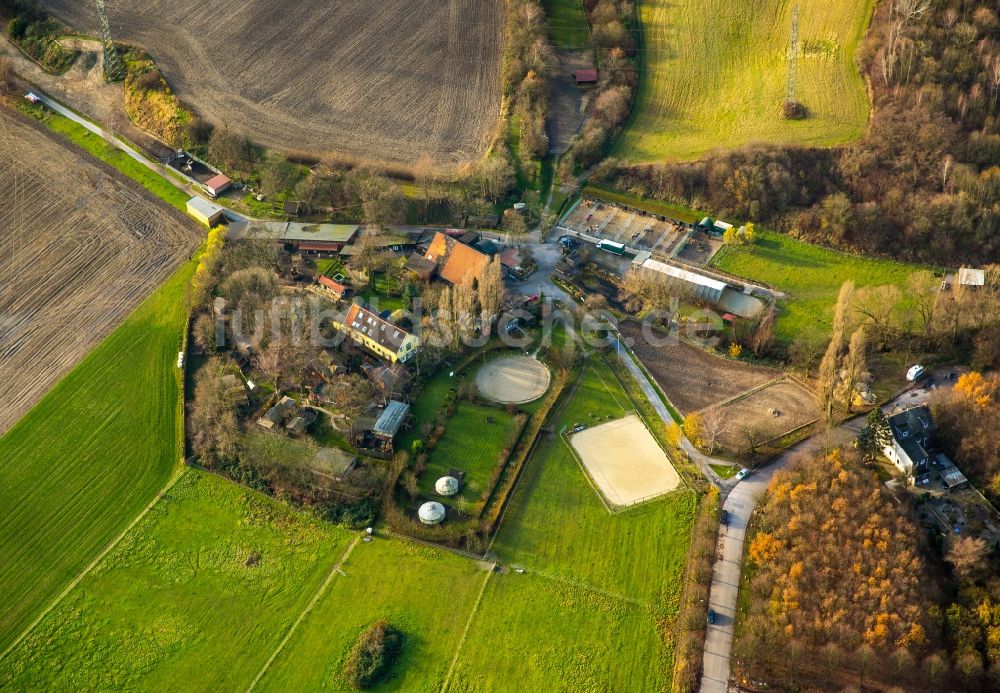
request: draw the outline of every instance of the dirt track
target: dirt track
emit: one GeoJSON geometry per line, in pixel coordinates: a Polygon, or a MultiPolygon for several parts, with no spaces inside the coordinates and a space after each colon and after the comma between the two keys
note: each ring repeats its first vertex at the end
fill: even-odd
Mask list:
{"type": "Polygon", "coordinates": [[[198,244],[200,233],[192,222],[94,160],[58,140],[39,125],[0,108],[0,352],[0,435],[4,432],[183,261],[198,244]]]}
{"type": "MultiPolygon", "coordinates": [[[[177,94],[215,124],[246,133],[265,146],[322,157],[344,156],[410,165],[423,152],[450,165],[482,155],[499,114],[503,3],[498,0],[366,0],[210,3],[187,0],[108,0],[108,12],[115,39],[141,44],[151,52],[177,94]]],[[[76,0],[43,0],[42,4],[73,27],[97,33],[93,3],[76,0]]]]}

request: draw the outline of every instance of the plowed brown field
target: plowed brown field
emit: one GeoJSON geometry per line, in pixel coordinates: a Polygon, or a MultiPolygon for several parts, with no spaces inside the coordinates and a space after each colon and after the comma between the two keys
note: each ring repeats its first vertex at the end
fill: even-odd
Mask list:
{"type": "Polygon", "coordinates": [[[198,244],[200,233],[192,222],[145,191],[33,123],[0,108],[0,435],[7,429],[182,262],[198,244]]]}
{"type": "MultiPolygon", "coordinates": [[[[214,124],[246,133],[264,146],[323,157],[341,156],[408,165],[423,153],[446,165],[476,158],[484,152],[499,113],[503,2],[499,0],[291,0],[284,2],[217,3],[188,0],[108,0],[109,19],[116,40],[140,44],[151,52],[175,92],[214,124]]],[[[93,3],[79,0],[43,0],[42,4],[73,27],[97,33],[93,3]]]]}

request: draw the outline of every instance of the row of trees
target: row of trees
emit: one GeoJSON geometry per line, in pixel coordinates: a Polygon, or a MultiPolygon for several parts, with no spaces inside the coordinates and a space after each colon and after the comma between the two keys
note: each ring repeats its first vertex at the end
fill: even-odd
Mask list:
{"type": "Polygon", "coordinates": [[[714,210],[721,214],[759,219],[803,238],[842,248],[935,262],[975,261],[1000,255],[1000,169],[996,164],[1000,156],[1000,27],[994,7],[962,1],[899,0],[880,4],[859,57],[873,91],[874,107],[869,127],[863,139],[836,150],[773,146],[756,146],[711,156],[697,163],[623,167],[612,161],[602,166],[598,177],[632,192],[714,210]]]}
{"type": "Polygon", "coordinates": [[[525,166],[538,161],[547,154],[549,142],[546,132],[546,122],[549,105],[549,80],[559,63],[547,37],[547,24],[544,10],[536,0],[514,0],[507,3],[506,34],[504,60],[503,91],[510,104],[520,132],[518,157],[525,166]]]}

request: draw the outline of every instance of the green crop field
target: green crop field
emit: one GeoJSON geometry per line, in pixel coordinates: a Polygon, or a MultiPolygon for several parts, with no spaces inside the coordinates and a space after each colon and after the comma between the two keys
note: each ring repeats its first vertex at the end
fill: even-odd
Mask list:
{"type": "Polygon", "coordinates": [[[890,285],[905,286],[908,275],[923,268],[893,261],[855,256],[799,241],[783,234],[761,231],[753,247],[725,247],[712,259],[712,265],[726,272],[770,285],[787,294],[788,298],[780,302],[780,312],[774,333],[780,341],[789,342],[804,332],[815,331],[828,335],[832,327],[833,308],[843,281],[852,280],[857,286],[890,285]]]}
{"type": "Polygon", "coordinates": [[[189,470],[170,492],[40,624],[0,666],[0,688],[64,690],[243,689],[255,677],[346,549],[351,534],[290,510],[275,501],[208,474],[189,470]]]}
{"type": "Polygon", "coordinates": [[[435,449],[429,452],[426,472],[421,475],[420,482],[421,490],[426,494],[433,493],[435,481],[446,474],[453,466],[466,472],[464,483],[460,496],[471,502],[479,500],[488,489],[490,478],[499,461],[504,448],[512,445],[512,438],[516,429],[515,417],[499,407],[485,406],[462,401],[456,404],[455,414],[446,421],[444,433],[435,449]]]}
{"type": "Polygon", "coordinates": [[[359,544],[342,567],[344,574],[335,576],[328,589],[260,681],[257,690],[300,691],[327,689],[350,690],[341,673],[344,659],[362,629],[379,618],[385,618],[404,632],[403,654],[393,669],[395,676],[372,690],[381,691],[439,691],[487,573],[476,562],[444,551],[417,546],[406,542],[377,538],[370,544],[359,544]]]}
{"type": "Polygon", "coordinates": [[[0,653],[71,582],[100,551],[134,519],[174,474],[182,454],[179,427],[179,373],[174,366],[185,319],[183,295],[195,267],[190,261],[136,309],[134,313],[66,376],[0,440],[0,567],[0,653]]]}
{"type": "Polygon", "coordinates": [[[456,665],[447,693],[511,690],[512,682],[523,691],[621,692],[669,690],[671,659],[651,612],[644,606],[536,575],[529,571],[524,574],[514,572],[492,576],[456,665]]]}
{"type": "Polygon", "coordinates": [[[634,115],[612,154],[633,163],[697,158],[714,149],[736,147],[752,142],[775,142],[825,146],[860,137],[866,125],[869,107],[865,85],[855,65],[856,49],[867,28],[875,0],[801,0],[799,8],[798,99],[810,112],[806,119],[794,121],[782,118],[793,4],[784,0],[676,0],[645,0],[637,5],[643,31],[643,64],[634,115]]]}

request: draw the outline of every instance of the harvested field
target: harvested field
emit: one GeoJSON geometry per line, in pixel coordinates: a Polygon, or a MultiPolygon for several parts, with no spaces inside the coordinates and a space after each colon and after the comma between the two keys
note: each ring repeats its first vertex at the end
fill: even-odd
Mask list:
{"type": "MultiPolygon", "coordinates": [[[[684,415],[728,400],[740,394],[777,378],[780,373],[773,369],[737,362],[713,355],[704,350],[681,341],[665,346],[653,346],[643,336],[641,326],[634,321],[620,323],[619,329],[633,351],[674,405],[684,415]]],[[[660,340],[665,335],[657,335],[660,340]]]]}
{"type": "Polygon", "coordinates": [[[41,127],[6,111],[0,111],[0,237],[3,244],[0,266],[0,431],[5,431],[127,315],[188,256],[198,243],[199,232],[190,221],[104,166],[59,141],[41,127]]]}
{"type": "Polygon", "coordinates": [[[571,445],[579,456],[589,475],[606,499],[615,506],[627,506],[672,491],[680,486],[680,478],[667,456],[639,417],[633,414],[623,418],[575,433],[570,437],[571,445]]]}
{"type": "Polygon", "coordinates": [[[747,429],[758,431],[758,437],[768,439],[780,436],[817,419],[820,415],[819,403],[810,391],[792,380],[781,380],[728,404],[720,405],[727,427],[719,437],[721,447],[732,452],[737,452],[745,445],[747,429]]]}
{"type": "MultiPolygon", "coordinates": [[[[301,0],[279,3],[204,3],[191,0],[115,0],[107,5],[112,30],[118,40],[140,44],[149,51],[179,97],[216,125],[247,134],[264,146],[321,157],[341,157],[409,165],[423,153],[446,165],[477,158],[485,151],[499,114],[503,4],[495,0],[387,0],[375,4],[362,0],[345,0],[335,3],[301,0]]],[[[68,0],[45,0],[42,4],[74,28],[96,33],[97,23],[92,4],[68,0]]]]}

